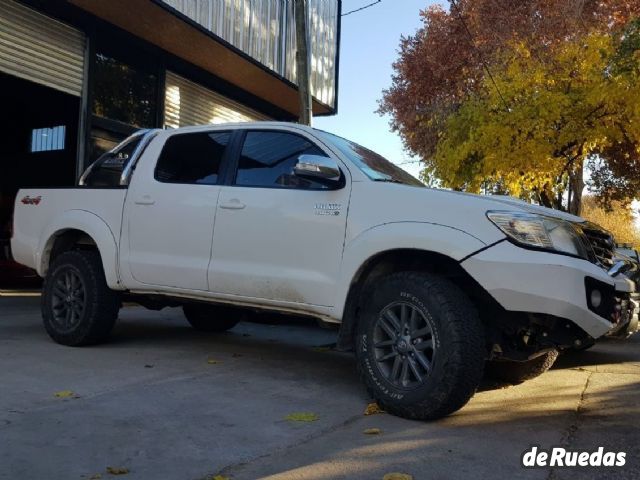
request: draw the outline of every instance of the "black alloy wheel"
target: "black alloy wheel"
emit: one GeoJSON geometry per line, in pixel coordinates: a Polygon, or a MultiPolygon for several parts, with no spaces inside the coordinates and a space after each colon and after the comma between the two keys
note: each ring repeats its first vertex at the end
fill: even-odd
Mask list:
{"type": "Polygon", "coordinates": [[[52,319],[56,326],[59,332],[64,333],[71,331],[80,323],[86,307],[86,294],[85,285],[79,273],[75,267],[68,265],[63,269],[57,271],[53,281],[53,285],[51,299],[52,319]]]}
{"type": "Polygon", "coordinates": [[[421,386],[432,370],[435,354],[435,347],[432,328],[429,322],[423,313],[412,305],[405,302],[396,302],[387,306],[380,314],[375,324],[373,333],[374,353],[378,366],[384,378],[397,388],[406,389],[413,389],[421,386]]]}
{"type": "Polygon", "coordinates": [[[108,287],[100,255],[97,251],[72,250],[62,253],[53,260],[44,281],[41,304],[44,327],[51,338],[62,345],[79,346],[99,343],[107,339],[117,319],[121,303],[120,295],[108,287]]]}

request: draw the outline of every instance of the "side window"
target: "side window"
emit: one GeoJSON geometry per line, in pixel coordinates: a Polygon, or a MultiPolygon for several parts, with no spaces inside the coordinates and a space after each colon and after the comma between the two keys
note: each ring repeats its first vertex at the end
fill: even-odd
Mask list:
{"type": "Polygon", "coordinates": [[[158,160],[155,172],[155,179],[161,182],[170,183],[214,185],[218,183],[218,177],[223,157],[231,138],[231,132],[200,132],[196,133],[178,134],[168,139],[158,160]]]}
{"type": "Polygon", "coordinates": [[[329,187],[313,181],[295,176],[293,170],[299,156],[305,154],[327,156],[321,149],[303,137],[294,134],[283,132],[249,131],[245,138],[239,161],[235,184],[241,186],[273,187],[278,188],[313,189],[325,189],[329,187]]]}

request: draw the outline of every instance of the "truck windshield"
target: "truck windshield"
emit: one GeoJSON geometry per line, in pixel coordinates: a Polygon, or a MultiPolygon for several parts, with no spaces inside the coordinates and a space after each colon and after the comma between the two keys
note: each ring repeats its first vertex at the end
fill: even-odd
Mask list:
{"type": "Polygon", "coordinates": [[[321,137],[335,147],[350,160],[366,175],[373,181],[380,181],[398,183],[412,186],[425,187],[424,184],[405,171],[382,156],[360,145],[338,136],[324,131],[316,130],[321,137]]]}

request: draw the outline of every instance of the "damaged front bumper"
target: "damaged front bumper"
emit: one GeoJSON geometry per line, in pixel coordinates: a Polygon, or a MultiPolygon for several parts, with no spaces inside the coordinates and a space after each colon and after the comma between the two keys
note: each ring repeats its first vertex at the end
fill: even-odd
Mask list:
{"type": "Polygon", "coordinates": [[[607,274],[613,278],[618,278],[617,284],[629,285],[627,291],[616,291],[612,293],[613,299],[611,307],[612,312],[608,313],[615,326],[611,331],[606,334],[610,337],[627,337],[639,331],[640,294],[638,291],[638,282],[640,279],[640,270],[637,263],[627,260],[620,260],[614,264],[607,274]]]}
{"type": "Polygon", "coordinates": [[[464,260],[461,265],[497,302],[505,311],[561,320],[568,320],[567,325],[573,324],[577,329],[562,327],[569,336],[579,339],[578,331],[582,333],[582,341],[593,340],[607,335],[626,336],[638,330],[638,296],[635,282],[619,272],[615,275],[611,275],[599,266],[586,260],[542,251],[526,250],[507,241],[503,241],[464,260]]]}

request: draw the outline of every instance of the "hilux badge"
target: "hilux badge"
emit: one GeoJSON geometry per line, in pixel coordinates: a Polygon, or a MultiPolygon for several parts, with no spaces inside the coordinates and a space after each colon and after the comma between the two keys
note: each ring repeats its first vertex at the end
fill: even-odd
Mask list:
{"type": "Polygon", "coordinates": [[[342,205],[338,203],[315,203],[315,215],[332,215],[336,216],[340,214],[340,212],[342,205]]]}

